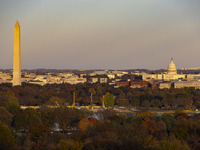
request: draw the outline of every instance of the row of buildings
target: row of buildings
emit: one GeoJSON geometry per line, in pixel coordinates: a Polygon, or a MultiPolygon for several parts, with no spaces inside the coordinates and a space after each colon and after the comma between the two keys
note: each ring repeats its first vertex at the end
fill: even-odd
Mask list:
{"type": "MultiPolygon", "coordinates": [[[[21,80],[23,82],[34,84],[44,85],[47,84],[55,84],[53,83],[59,84],[64,83],[75,84],[88,82],[91,83],[107,83],[110,85],[114,85],[115,89],[116,88],[123,86],[128,86],[132,88],[156,87],[158,87],[161,89],[173,87],[176,88],[193,87],[196,89],[200,89],[200,74],[178,74],[177,71],[176,67],[172,59],[171,58],[171,62],[168,66],[167,72],[165,72],[158,74],[150,74],[143,72],[135,72],[134,75],[138,76],[138,75],[142,77],[141,80],[135,80],[135,78],[125,80],[121,80],[121,77],[125,75],[129,74],[129,72],[119,71],[110,71],[106,70],[102,71],[95,71],[89,74],[83,74],[77,75],[73,73],[48,73],[44,75],[38,75],[35,73],[23,73],[21,80]]],[[[6,73],[0,72],[0,83],[12,83],[13,81],[12,73],[6,73]]]]}
{"type": "MultiPolygon", "coordinates": [[[[84,83],[88,81],[88,82],[93,83],[98,83],[96,82],[103,83],[107,83],[108,79],[109,78],[92,78],[92,76],[89,80],[81,75],[81,76],[76,75],[72,73],[59,73],[53,74],[49,73],[44,75],[36,75],[36,73],[24,73],[21,78],[21,81],[24,82],[34,84],[38,84],[44,86],[42,85],[49,84],[55,84],[53,83],[59,84],[66,83],[73,84],[84,83]]],[[[13,82],[13,78],[11,73],[4,73],[0,72],[0,83],[11,83],[13,82]]]]}
{"type": "Polygon", "coordinates": [[[171,59],[171,61],[169,65],[166,73],[158,74],[143,74],[142,77],[143,81],[155,81],[153,82],[157,83],[158,87],[162,89],[164,88],[168,88],[172,87],[176,88],[193,87],[196,89],[200,89],[200,74],[178,74],[177,71],[176,67],[173,61],[173,59],[171,59]]]}
{"type": "Polygon", "coordinates": [[[177,88],[179,88],[192,87],[196,89],[200,89],[200,81],[171,81],[167,82],[159,81],[136,81],[138,80],[134,81],[135,80],[131,81],[126,81],[122,80],[117,82],[116,81],[115,88],[117,88],[123,86],[128,86],[132,88],[142,88],[151,87],[151,88],[155,87],[159,87],[161,89],[167,88],[168,89],[172,87],[177,88]]]}
{"type": "Polygon", "coordinates": [[[160,74],[156,74],[140,73],[137,72],[137,74],[142,76],[142,80],[138,81],[134,80],[134,79],[130,81],[123,81],[123,80],[116,82],[116,88],[122,86],[129,86],[133,88],[152,87],[158,87],[161,89],[175,87],[173,88],[177,88],[192,87],[196,89],[200,89],[200,74],[178,74],[177,71],[176,67],[173,61],[173,59],[171,59],[171,61],[169,65],[168,66],[167,72],[164,72],[160,74]]]}

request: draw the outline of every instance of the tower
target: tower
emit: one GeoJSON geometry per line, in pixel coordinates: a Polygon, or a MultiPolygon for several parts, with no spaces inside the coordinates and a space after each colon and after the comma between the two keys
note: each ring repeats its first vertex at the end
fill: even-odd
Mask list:
{"type": "Polygon", "coordinates": [[[20,26],[18,20],[15,25],[14,38],[14,48],[13,63],[13,86],[21,85],[21,52],[20,37],[20,26]]]}

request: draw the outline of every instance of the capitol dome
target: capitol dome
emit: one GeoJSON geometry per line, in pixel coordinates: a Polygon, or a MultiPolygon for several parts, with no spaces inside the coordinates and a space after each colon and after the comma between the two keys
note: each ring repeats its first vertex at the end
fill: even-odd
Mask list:
{"type": "Polygon", "coordinates": [[[169,64],[167,73],[173,75],[177,74],[177,70],[175,64],[173,62],[173,58],[171,58],[171,63],[169,64]]]}

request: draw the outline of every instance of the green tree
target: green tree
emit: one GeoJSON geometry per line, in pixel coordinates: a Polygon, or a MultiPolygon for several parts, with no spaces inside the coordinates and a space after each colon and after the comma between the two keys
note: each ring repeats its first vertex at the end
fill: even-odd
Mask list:
{"type": "Polygon", "coordinates": [[[188,121],[184,119],[185,120],[180,120],[176,122],[175,127],[174,125],[172,132],[173,130],[174,135],[178,138],[176,139],[183,140],[188,136],[189,136],[188,132],[189,128],[188,124],[189,122],[188,121]]]}
{"type": "Polygon", "coordinates": [[[151,101],[150,104],[152,106],[158,108],[162,106],[162,104],[160,100],[159,99],[155,99],[151,101]]]}
{"type": "Polygon", "coordinates": [[[59,128],[62,129],[63,133],[76,121],[77,117],[77,110],[75,109],[70,109],[66,107],[59,107],[61,108],[57,108],[55,111],[55,122],[59,124],[59,128]]]}
{"type": "Polygon", "coordinates": [[[187,144],[186,142],[177,140],[174,136],[170,136],[169,138],[159,141],[155,142],[153,146],[150,146],[152,147],[148,149],[152,150],[190,150],[190,149],[187,144]]]}
{"type": "Polygon", "coordinates": [[[82,150],[83,148],[83,144],[79,142],[67,140],[60,140],[59,144],[58,145],[60,146],[58,146],[60,150],[82,150]]]}
{"type": "Polygon", "coordinates": [[[21,112],[17,113],[15,117],[14,124],[17,130],[26,130],[27,126],[30,124],[36,123],[40,123],[41,121],[39,115],[36,110],[31,108],[26,108],[28,109],[23,110],[23,112],[21,112]]]}
{"type": "Polygon", "coordinates": [[[148,100],[144,100],[142,103],[142,106],[148,108],[150,107],[150,102],[148,100]]]}
{"type": "Polygon", "coordinates": [[[11,132],[11,131],[6,125],[1,122],[0,123],[0,149],[5,150],[10,150],[14,149],[15,145],[15,139],[11,132]]]}
{"type": "Polygon", "coordinates": [[[55,122],[55,109],[50,108],[46,107],[41,107],[39,111],[39,112],[41,115],[41,120],[43,124],[49,127],[53,127],[53,126],[55,122]]]}
{"type": "Polygon", "coordinates": [[[102,100],[104,100],[104,103],[106,107],[114,107],[115,102],[114,97],[113,95],[108,92],[109,93],[105,93],[107,94],[103,96],[102,100]]]}
{"type": "Polygon", "coordinates": [[[52,105],[61,106],[64,104],[65,100],[63,99],[61,99],[57,97],[54,96],[50,98],[48,104],[52,105]]]}
{"type": "Polygon", "coordinates": [[[13,117],[11,113],[8,112],[5,108],[0,106],[0,121],[8,126],[9,126],[12,120],[12,116],[13,117]]]}
{"type": "Polygon", "coordinates": [[[20,110],[20,106],[18,101],[16,97],[9,97],[8,102],[6,107],[9,112],[13,114],[14,114],[20,110]]]}

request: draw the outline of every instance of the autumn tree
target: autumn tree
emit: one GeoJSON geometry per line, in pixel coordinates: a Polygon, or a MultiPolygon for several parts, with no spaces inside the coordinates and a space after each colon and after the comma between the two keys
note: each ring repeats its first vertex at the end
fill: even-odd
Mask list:
{"type": "Polygon", "coordinates": [[[46,136],[47,138],[47,132],[50,131],[50,128],[49,128],[43,124],[41,123],[32,123],[34,124],[29,124],[27,128],[27,132],[29,136],[30,136],[33,141],[37,142],[38,140],[42,140],[41,141],[45,139],[46,136]]]}

